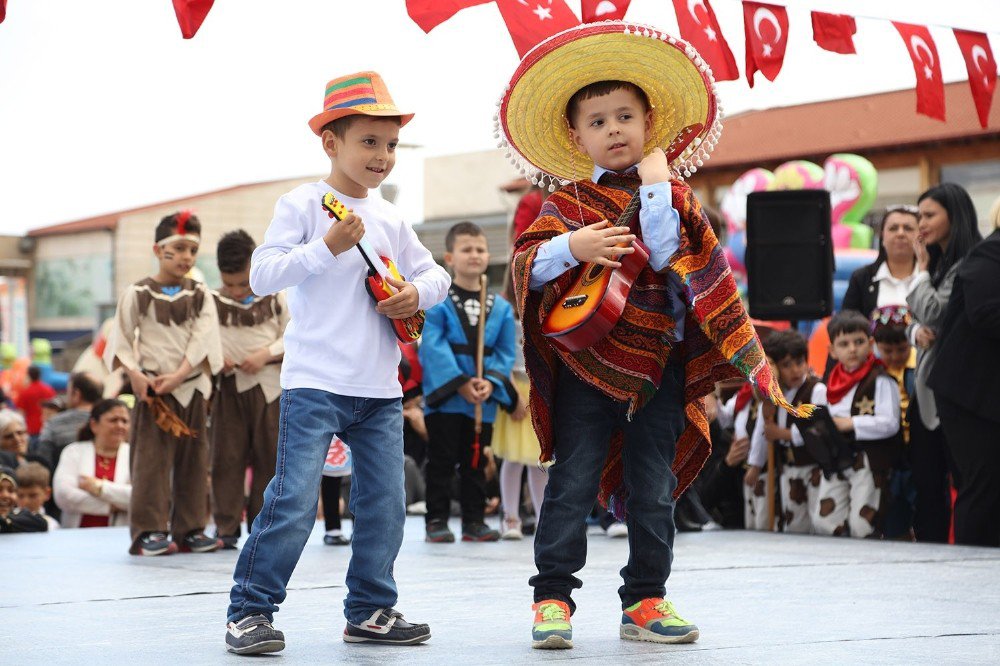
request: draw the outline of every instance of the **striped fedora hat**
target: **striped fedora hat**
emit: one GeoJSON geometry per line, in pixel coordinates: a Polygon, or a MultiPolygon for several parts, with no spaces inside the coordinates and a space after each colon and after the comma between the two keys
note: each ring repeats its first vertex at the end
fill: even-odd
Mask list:
{"type": "Polygon", "coordinates": [[[349,115],[360,114],[375,116],[398,116],[403,126],[412,119],[414,114],[401,112],[394,103],[383,80],[379,74],[373,71],[364,71],[343,76],[332,80],[327,84],[324,98],[323,111],[309,120],[309,126],[315,134],[320,135],[323,126],[332,121],[349,115]]]}

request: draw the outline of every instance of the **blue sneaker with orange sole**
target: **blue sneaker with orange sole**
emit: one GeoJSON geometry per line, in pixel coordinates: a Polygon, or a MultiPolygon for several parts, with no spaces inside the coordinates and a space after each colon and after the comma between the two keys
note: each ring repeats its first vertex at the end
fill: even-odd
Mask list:
{"type": "Polygon", "coordinates": [[[671,602],[661,598],[647,598],[623,610],[619,637],[626,640],[666,643],[693,643],[699,638],[699,628],[678,615],[671,602]]]}
{"type": "Polygon", "coordinates": [[[536,603],[531,607],[535,612],[532,634],[532,647],[536,649],[565,649],[572,648],[572,627],[570,621],[570,610],[568,604],[560,600],[548,599],[536,603]]]}

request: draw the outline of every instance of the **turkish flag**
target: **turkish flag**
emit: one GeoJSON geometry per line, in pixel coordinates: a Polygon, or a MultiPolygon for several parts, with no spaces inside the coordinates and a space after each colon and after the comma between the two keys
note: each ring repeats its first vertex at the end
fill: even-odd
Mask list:
{"type": "Polygon", "coordinates": [[[788,21],[786,9],[780,6],[754,2],[743,2],[746,40],[746,77],[750,88],[754,86],[754,74],[759,70],[770,81],[774,81],[782,66],[788,38],[788,21]]]}
{"type": "Polygon", "coordinates": [[[520,57],[524,56],[531,48],[552,35],[580,24],[579,20],[563,0],[495,0],[520,57]]]}
{"type": "Polygon", "coordinates": [[[619,20],[623,19],[627,10],[631,0],[582,0],[582,17],[584,23],[588,23],[606,20],[619,20]]]}
{"type": "Polygon", "coordinates": [[[673,0],[681,36],[694,47],[710,66],[715,79],[720,81],[735,80],[740,77],[734,56],[722,32],[713,10],[708,0],[673,0]]]}
{"type": "Polygon", "coordinates": [[[822,48],[829,51],[842,54],[855,54],[856,50],[853,41],[853,36],[856,32],[856,22],[852,16],[840,14],[833,14],[813,11],[811,15],[813,28],[814,41],[822,48]]]}
{"type": "Polygon", "coordinates": [[[173,4],[179,25],[184,39],[189,39],[193,38],[201,26],[212,7],[214,0],[173,0],[173,4]]]}
{"type": "Polygon", "coordinates": [[[966,63],[971,91],[982,128],[987,128],[989,115],[993,96],[997,82],[997,64],[995,60],[986,33],[981,33],[955,29],[955,35],[966,63]]]}
{"type": "Polygon", "coordinates": [[[0,0],[0,23],[2,23],[5,18],[6,8],[6,0],[0,0]]]}
{"type": "Polygon", "coordinates": [[[425,33],[429,33],[432,29],[449,19],[462,9],[476,5],[485,4],[492,0],[406,0],[407,11],[410,17],[425,33]]]}
{"type": "Polygon", "coordinates": [[[916,79],[917,113],[945,121],[945,112],[944,88],[940,62],[935,44],[927,27],[899,22],[892,22],[904,41],[913,64],[916,79]]]}

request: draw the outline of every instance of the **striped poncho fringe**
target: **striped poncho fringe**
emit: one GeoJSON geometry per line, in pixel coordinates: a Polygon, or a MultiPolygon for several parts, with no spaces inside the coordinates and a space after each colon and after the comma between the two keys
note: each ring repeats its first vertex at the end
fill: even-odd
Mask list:
{"type": "MultiPolygon", "coordinates": [[[[606,338],[587,350],[571,353],[560,349],[541,334],[541,322],[578,275],[581,267],[569,270],[537,292],[529,288],[532,263],[541,244],[559,235],[605,219],[615,221],[633,192],[582,181],[550,195],[536,220],[515,242],[512,275],[524,326],[524,355],[531,384],[530,401],[532,421],[541,446],[541,462],[553,460],[555,383],[560,364],[608,396],[629,403],[629,413],[640,410],[658,388],[670,349],[663,341],[672,337],[674,322],[670,316],[668,279],[647,267],[640,273],[619,323],[606,338]]],[[[769,367],[720,246],[694,194],[684,182],[672,182],[672,202],[680,217],[680,246],[669,262],[669,269],[681,278],[687,309],[683,346],[685,374],[685,427],[677,441],[673,471],[679,481],[674,496],[679,496],[695,479],[711,450],[704,396],[713,391],[716,382],[743,377],[776,405],[804,418],[812,413],[812,405],[791,406],[785,399],[769,367]]],[[[613,434],[602,473],[598,499],[616,516],[623,519],[627,494],[623,479],[622,432],[613,434]]]]}

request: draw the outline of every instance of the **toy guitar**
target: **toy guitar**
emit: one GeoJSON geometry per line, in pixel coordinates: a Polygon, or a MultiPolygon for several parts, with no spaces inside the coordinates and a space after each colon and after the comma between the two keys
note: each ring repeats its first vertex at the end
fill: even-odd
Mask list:
{"type": "MultiPolygon", "coordinates": [[[[636,251],[617,257],[621,265],[617,270],[597,263],[588,263],[583,266],[579,277],[554,306],[542,324],[542,333],[567,351],[574,352],[586,349],[605,337],[617,323],[624,309],[628,295],[636,278],[649,261],[649,249],[637,239],[630,244],[636,251]]],[[[701,123],[685,126],[676,136],[665,151],[668,161],[672,161],[682,153],[704,127],[701,123]]],[[[614,226],[630,226],[640,207],[640,197],[637,189],[614,226]]]]}
{"type": "MultiPolygon", "coordinates": [[[[396,294],[397,290],[388,283],[387,278],[391,277],[402,282],[404,279],[393,262],[389,258],[379,255],[363,236],[356,246],[367,264],[368,272],[365,281],[367,291],[376,303],[383,301],[396,294]]],[[[390,319],[397,338],[406,345],[419,340],[425,320],[425,311],[419,310],[412,316],[402,319],[390,319]]],[[[345,206],[331,193],[325,193],[322,199],[322,206],[331,218],[341,222],[349,213],[345,206]]]]}

